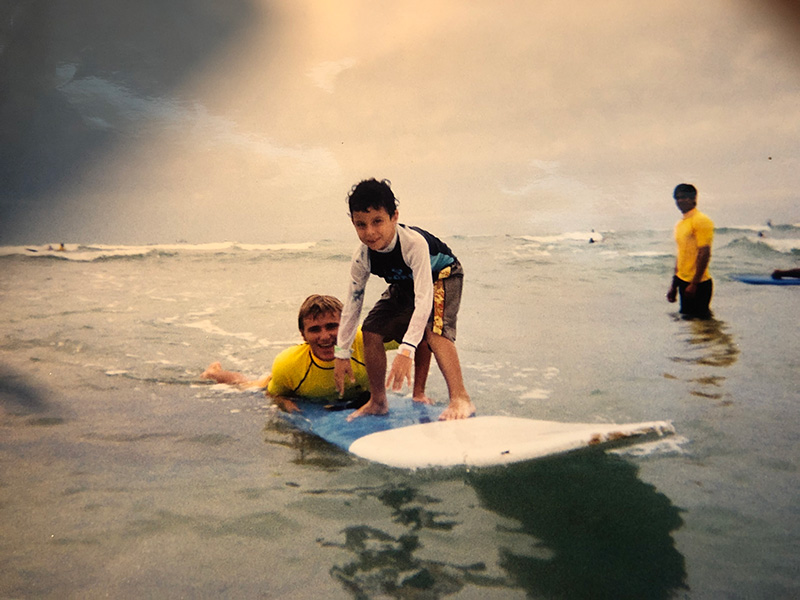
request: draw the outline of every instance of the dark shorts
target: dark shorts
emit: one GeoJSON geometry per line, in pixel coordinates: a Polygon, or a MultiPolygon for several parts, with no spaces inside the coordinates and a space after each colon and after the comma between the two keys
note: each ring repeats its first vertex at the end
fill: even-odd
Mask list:
{"type": "MultiPolygon", "coordinates": [[[[366,317],[362,325],[362,330],[382,335],[384,342],[396,341],[401,343],[414,311],[414,301],[413,288],[392,284],[387,289],[366,317]]],[[[455,342],[457,329],[457,317],[459,309],[463,284],[463,270],[457,261],[440,274],[440,278],[434,281],[434,301],[427,329],[455,342]]]]}
{"type": "Polygon", "coordinates": [[[693,297],[689,298],[685,296],[685,290],[690,283],[674,277],[674,282],[679,291],[680,299],[680,314],[688,318],[692,318],[707,319],[713,317],[709,307],[713,292],[713,281],[710,279],[698,284],[696,292],[693,297]]]}

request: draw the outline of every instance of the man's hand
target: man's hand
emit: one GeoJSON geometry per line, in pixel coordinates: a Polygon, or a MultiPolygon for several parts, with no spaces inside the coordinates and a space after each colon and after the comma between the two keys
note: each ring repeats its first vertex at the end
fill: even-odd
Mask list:
{"type": "Polygon", "coordinates": [[[349,359],[341,359],[337,358],[334,362],[334,376],[336,387],[340,398],[344,396],[346,384],[346,382],[355,383],[355,377],[349,359]]]}
{"type": "Polygon", "coordinates": [[[668,301],[668,302],[672,303],[676,302],[677,298],[677,293],[678,291],[676,286],[672,285],[668,291],[666,297],[668,301]]]}
{"type": "Polygon", "coordinates": [[[409,357],[402,354],[397,354],[394,359],[386,383],[386,387],[398,393],[402,388],[404,379],[411,388],[412,384],[413,360],[409,357]]]}
{"type": "Polygon", "coordinates": [[[273,401],[279,408],[281,410],[288,413],[301,412],[301,409],[291,400],[285,397],[273,397],[273,401]]]}

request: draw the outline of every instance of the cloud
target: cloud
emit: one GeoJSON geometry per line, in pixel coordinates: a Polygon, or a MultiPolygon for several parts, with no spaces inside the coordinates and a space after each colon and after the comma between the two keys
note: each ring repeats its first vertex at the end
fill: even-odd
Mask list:
{"type": "Polygon", "coordinates": [[[130,137],[144,134],[185,138],[187,149],[194,152],[205,149],[221,154],[235,150],[274,161],[290,161],[294,163],[307,165],[310,172],[329,172],[337,167],[328,150],[317,147],[304,147],[279,144],[263,133],[243,130],[233,118],[214,114],[198,100],[187,102],[168,96],[144,96],[120,84],[96,76],[71,80],[59,87],[70,103],[88,124],[106,129],[115,129],[130,137]]]}
{"type": "Polygon", "coordinates": [[[548,161],[536,159],[530,161],[530,167],[533,171],[523,183],[519,183],[515,185],[503,185],[500,190],[506,194],[513,196],[526,196],[537,190],[544,189],[564,189],[565,183],[570,188],[581,190],[585,187],[581,183],[563,177],[558,174],[560,163],[557,161],[548,161]]]}
{"type": "MultiPolygon", "coordinates": [[[[324,214],[360,177],[390,177],[403,197],[404,214],[420,213],[449,227],[475,231],[508,226],[508,213],[527,231],[576,226],[577,217],[596,228],[628,217],[643,226],[673,221],[669,191],[678,180],[697,183],[710,207],[718,197],[732,220],[759,221],[768,202],[771,218],[795,221],[800,171],[795,147],[800,128],[796,42],[781,36],[770,15],[754,4],[681,0],[656,5],[627,0],[565,4],[557,0],[466,3],[449,0],[402,2],[275,0],[268,11],[255,13],[246,30],[185,76],[180,86],[163,86],[159,62],[138,60],[151,41],[146,30],[131,32],[131,46],[117,46],[110,57],[94,46],[58,57],[50,100],[40,134],[44,158],[76,152],[74,129],[103,142],[102,151],[85,152],[79,168],[66,168],[50,194],[80,208],[111,203],[135,207],[109,213],[109,225],[138,210],[142,215],[141,235],[149,242],[162,239],[155,230],[160,222],[178,221],[192,240],[289,238],[288,227],[314,223],[315,217],[298,218],[295,207],[303,201],[306,215],[324,214]],[[213,207],[223,198],[230,209],[201,230],[204,220],[184,217],[213,207]],[[59,120],[64,140],[52,151],[50,123],[59,120]]],[[[60,222],[31,212],[18,220],[22,225],[60,222]]],[[[79,33],[82,20],[57,25],[79,33]]],[[[52,172],[37,165],[36,176],[52,172]]]]}
{"type": "Polygon", "coordinates": [[[336,61],[328,61],[317,64],[308,71],[307,75],[313,81],[315,86],[330,94],[334,92],[336,79],[342,72],[355,66],[356,62],[355,58],[346,58],[336,61]]]}

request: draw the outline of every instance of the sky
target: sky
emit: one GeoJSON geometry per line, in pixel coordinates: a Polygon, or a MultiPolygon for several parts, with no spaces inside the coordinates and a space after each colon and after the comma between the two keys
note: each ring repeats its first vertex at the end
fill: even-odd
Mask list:
{"type": "Polygon", "coordinates": [[[679,215],[670,195],[677,182],[696,184],[701,208],[720,226],[800,223],[800,13],[794,0],[725,0],[649,2],[638,0],[458,0],[228,0],[144,0],[135,4],[121,0],[14,0],[0,11],[0,79],[11,83],[0,92],[0,178],[0,246],[62,242],[131,244],[232,241],[267,244],[354,236],[347,216],[346,195],[352,185],[368,177],[389,178],[400,202],[401,221],[426,227],[438,235],[541,234],[583,230],[670,229],[679,215]]]}

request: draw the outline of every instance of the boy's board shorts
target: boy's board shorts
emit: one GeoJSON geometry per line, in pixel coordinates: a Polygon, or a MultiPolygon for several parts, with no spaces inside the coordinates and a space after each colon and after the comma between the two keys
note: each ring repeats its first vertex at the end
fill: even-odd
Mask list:
{"type": "MultiPolygon", "coordinates": [[[[391,284],[366,317],[362,325],[362,330],[382,335],[384,343],[392,341],[402,342],[414,310],[413,287],[391,284]]],[[[440,272],[438,279],[434,283],[434,296],[433,307],[427,328],[455,343],[457,328],[457,316],[459,311],[463,281],[463,270],[457,261],[440,272]]]]}

